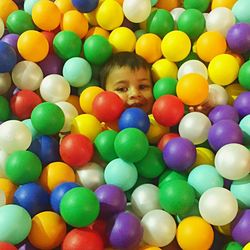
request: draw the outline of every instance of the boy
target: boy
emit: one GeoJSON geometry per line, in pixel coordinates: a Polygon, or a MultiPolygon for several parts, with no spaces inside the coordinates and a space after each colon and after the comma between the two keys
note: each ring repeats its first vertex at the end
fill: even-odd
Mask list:
{"type": "Polygon", "coordinates": [[[105,90],[114,92],[125,102],[126,108],[131,107],[137,107],[143,109],[146,113],[150,114],[154,100],[152,91],[153,85],[151,74],[151,66],[147,63],[145,59],[138,55],[133,52],[120,52],[112,55],[112,56],[107,62],[102,69],[100,73],[100,80],[105,90]]]}

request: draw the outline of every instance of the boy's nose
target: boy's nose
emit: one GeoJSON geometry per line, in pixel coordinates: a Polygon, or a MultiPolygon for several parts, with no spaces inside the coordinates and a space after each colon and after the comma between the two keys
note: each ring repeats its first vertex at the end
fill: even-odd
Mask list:
{"type": "Polygon", "coordinates": [[[135,88],[130,88],[129,93],[129,97],[131,98],[135,98],[140,96],[141,95],[139,89],[135,88]]]}

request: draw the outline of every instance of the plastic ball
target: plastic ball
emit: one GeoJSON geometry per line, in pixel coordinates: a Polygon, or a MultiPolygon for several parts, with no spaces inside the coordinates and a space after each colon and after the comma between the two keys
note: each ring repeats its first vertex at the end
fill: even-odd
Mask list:
{"type": "Polygon", "coordinates": [[[40,86],[41,82],[43,79],[43,73],[39,65],[34,62],[25,60],[16,64],[12,71],[12,78],[13,82],[17,88],[22,89],[30,90],[32,91],[37,90],[40,86]]]}
{"type": "Polygon", "coordinates": [[[206,164],[210,165],[214,165],[214,156],[215,156],[212,150],[204,147],[196,147],[196,154],[197,154],[195,163],[191,166],[194,167],[196,167],[200,165],[206,164]]]}
{"type": "Polygon", "coordinates": [[[250,21],[250,16],[248,11],[247,10],[248,6],[249,8],[249,2],[246,0],[239,0],[241,1],[236,1],[234,5],[232,7],[232,11],[238,21],[239,22],[243,22],[249,23],[250,21]]]}
{"type": "Polygon", "coordinates": [[[115,217],[110,229],[109,238],[110,243],[112,247],[116,248],[125,249],[134,248],[138,248],[138,246],[142,238],[143,233],[143,229],[141,225],[140,221],[136,216],[131,213],[127,211],[126,212],[122,212],[120,213],[115,217]]]}
{"type": "Polygon", "coordinates": [[[149,17],[151,10],[151,4],[150,0],[138,0],[140,1],[132,0],[124,0],[123,2],[123,6],[122,6],[125,17],[130,21],[134,23],[140,23],[144,21],[149,17]],[[138,4],[141,7],[139,8],[138,9],[138,4]]]}
{"type": "Polygon", "coordinates": [[[15,192],[17,188],[16,185],[13,184],[9,179],[5,178],[0,178],[0,188],[4,193],[5,199],[5,203],[8,204],[13,203],[13,197],[15,192]]]}
{"type": "MultiPolygon", "coordinates": [[[[229,95],[226,90],[225,88],[220,85],[216,84],[209,84],[209,92],[208,101],[212,103],[213,106],[224,105],[228,104],[229,99],[229,95]]],[[[230,86],[232,85],[227,85],[230,86]]]]}
{"type": "Polygon", "coordinates": [[[239,126],[235,121],[231,120],[221,120],[211,126],[211,127],[208,134],[208,141],[210,146],[216,151],[220,149],[223,146],[230,143],[237,143],[242,144],[243,140],[243,134],[239,126]]]}
{"type": "Polygon", "coordinates": [[[249,152],[247,148],[240,144],[235,143],[231,143],[224,146],[219,149],[215,156],[215,165],[216,169],[220,175],[227,179],[232,180],[238,180],[248,175],[250,170],[249,165],[250,159],[249,152]]]}
{"type": "Polygon", "coordinates": [[[208,139],[208,133],[211,126],[211,123],[207,116],[203,114],[200,112],[193,112],[186,114],[181,120],[178,127],[179,133],[181,137],[189,139],[192,143],[196,144],[200,144],[204,142],[208,139]],[[195,131],[194,133],[193,129],[196,125],[197,126],[195,131]]]}
{"type": "Polygon", "coordinates": [[[0,124],[0,148],[4,150],[8,153],[11,153],[17,150],[26,150],[30,145],[32,140],[32,136],[27,126],[20,121],[14,120],[9,120],[0,124]]]}
{"type": "Polygon", "coordinates": [[[92,11],[97,7],[99,0],[92,0],[94,1],[90,0],[85,1],[77,0],[72,0],[72,3],[75,8],[79,11],[83,13],[87,13],[92,11]]]}
{"type": "Polygon", "coordinates": [[[238,204],[236,199],[230,191],[224,188],[220,187],[213,187],[204,192],[201,197],[199,201],[199,210],[202,217],[210,224],[220,226],[225,225],[231,222],[236,217],[238,210],[238,204]],[[224,206],[221,205],[224,204],[224,206]]]}
{"type": "Polygon", "coordinates": [[[162,41],[161,46],[162,53],[164,57],[173,62],[178,62],[184,59],[189,53],[191,49],[191,43],[190,39],[187,34],[182,31],[176,30],[175,31],[171,31],[165,35],[162,41]],[[178,41],[178,43],[175,42],[178,41]]]}
{"type": "Polygon", "coordinates": [[[20,35],[18,39],[17,46],[19,52],[22,57],[26,60],[36,62],[42,61],[48,55],[49,49],[49,45],[47,40],[44,35],[40,32],[35,30],[27,30],[20,35]],[[37,47],[38,42],[39,43],[39,47],[37,47]]]}
{"type": "Polygon", "coordinates": [[[31,182],[37,181],[42,171],[42,165],[40,159],[33,153],[29,151],[18,150],[9,155],[6,161],[6,165],[5,172],[6,170],[6,175],[13,183],[18,184],[23,184],[31,182]],[[29,166],[32,165],[32,168],[29,166]]]}
{"type": "Polygon", "coordinates": [[[163,186],[166,182],[174,180],[182,180],[187,181],[187,177],[185,173],[178,172],[173,170],[167,169],[166,169],[160,177],[159,180],[158,185],[160,189],[162,185],[163,186]]]}
{"type": "Polygon", "coordinates": [[[155,99],[157,99],[162,96],[165,95],[176,95],[176,90],[177,80],[175,78],[169,77],[163,77],[155,82],[153,89],[153,94],[155,99]]]}
{"type": "Polygon", "coordinates": [[[101,218],[109,218],[109,217],[121,212],[125,211],[126,207],[126,197],[122,189],[117,186],[109,184],[105,184],[100,186],[94,191],[100,203],[100,214],[101,218]]]}
{"type": "Polygon", "coordinates": [[[211,9],[214,9],[220,7],[225,7],[229,9],[233,9],[232,8],[237,0],[213,0],[211,4],[211,9]]]}
{"type": "Polygon", "coordinates": [[[49,195],[39,184],[33,183],[29,182],[31,183],[24,184],[18,187],[14,195],[14,203],[24,208],[30,215],[32,217],[37,214],[43,211],[51,209],[50,208],[49,195]]]}
{"type": "Polygon", "coordinates": [[[17,62],[17,56],[15,50],[8,44],[6,42],[0,41],[0,73],[3,73],[10,72],[14,67],[17,62]]]}
{"type": "Polygon", "coordinates": [[[74,57],[69,59],[65,62],[65,63],[63,67],[63,75],[65,79],[69,82],[71,86],[76,87],[81,87],[87,84],[90,80],[92,76],[92,70],[90,64],[85,59],[78,57],[74,57]]]}
{"type": "Polygon", "coordinates": [[[9,119],[11,112],[10,106],[8,101],[5,97],[1,96],[0,97],[0,106],[1,112],[0,117],[0,121],[3,122],[9,119]]]}
{"type": "Polygon", "coordinates": [[[93,230],[88,229],[84,228],[75,228],[68,232],[63,241],[62,246],[62,250],[78,250],[82,249],[83,246],[90,250],[93,249],[97,250],[101,250],[104,249],[104,243],[102,239],[98,233],[93,230]]]}
{"type": "Polygon", "coordinates": [[[56,34],[56,32],[54,31],[42,31],[41,33],[44,35],[47,40],[49,44],[49,55],[54,54],[53,45],[53,41],[56,34]]]}
{"type": "Polygon", "coordinates": [[[9,15],[10,14],[15,11],[18,10],[18,6],[17,5],[14,1],[10,0],[3,0],[2,2],[1,0],[0,7],[0,17],[3,21],[5,23],[7,18],[9,15]]]}
{"type": "Polygon", "coordinates": [[[90,162],[81,167],[76,170],[76,176],[77,182],[81,184],[83,186],[94,191],[95,190],[104,183],[104,170],[102,166],[94,162],[90,162]]]}
{"type": "Polygon", "coordinates": [[[243,144],[246,145],[250,145],[250,115],[246,115],[246,116],[242,118],[239,124],[240,127],[243,133],[243,144]]]}
{"type": "Polygon", "coordinates": [[[97,217],[99,213],[100,209],[100,205],[95,193],[88,189],[83,187],[77,187],[72,189],[65,193],[65,194],[62,198],[60,205],[60,211],[61,215],[67,224],[68,224],[74,227],[84,227],[90,225],[97,217]]]}
{"type": "Polygon", "coordinates": [[[61,212],[60,211],[60,204],[61,200],[65,193],[73,188],[78,187],[80,185],[74,182],[63,182],[55,187],[52,191],[50,195],[50,203],[53,210],[57,213],[61,212]]]}
{"type": "Polygon", "coordinates": [[[47,250],[56,248],[57,247],[61,244],[66,234],[66,225],[62,218],[56,213],[51,211],[47,211],[39,213],[32,218],[32,227],[30,232],[28,236],[28,238],[32,245],[38,248],[43,249],[47,249],[47,250]]]}
{"type": "Polygon", "coordinates": [[[4,33],[4,23],[1,17],[0,20],[0,37],[1,39],[4,33]]]}
{"type": "Polygon", "coordinates": [[[164,148],[169,141],[173,138],[180,137],[179,134],[175,133],[165,133],[167,134],[163,135],[157,145],[158,149],[159,148],[162,152],[164,148]]]}
{"type": "Polygon", "coordinates": [[[17,250],[17,248],[13,245],[7,242],[0,242],[0,248],[7,250],[17,250]]]}
{"type": "Polygon", "coordinates": [[[120,131],[116,137],[114,142],[114,146],[116,153],[119,157],[125,161],[132,162],[137,162],[143,159],[146,155],[148,151],[149,144],[146,135],[140,130],[136,128],[126,128],[121,131],[120,131]]]}
{"type": "Polygon", "coordinates": [[[208,86],[208,82],[204,77],[197,73],[190,73],[188,74],[183,76],[177,83],[176,91],[177,95],[184,104],[191,105],[198,105],[205,101],[207,99],[208,95],[209,88],[208,86]]]}
{"type": "MultiPolygon", "coordinates": [[[[110,33],[106,30],[98,26],[94,26],[90,28],[89,29],[85,37],[85,39],[93,35],[101,35],[107,39],[109,38],[110,33]]],[[[112,43],[111,40],[110,43],[112,43]]]]}
{"type": "MultiPolygon", "coordinates": [[[[112,54],[112,47],[108,40],[102,36],[100,35],[92,35],[86,39],[83,45],[84,57],[85,55],[86,60],[95,65],[101,65],[105,63],[110,57],[112,54]]],[[[113,1],[115,0],[111,0],[113,1]]]]}
{"type": "Polygon", "coordinates": [[[240,87],[241,85],[243,91],[242,92],[246,90],[250,91],[250,82],[248,76],[249,78],[250,72],[250,62],[249,60],[245,62],[240,68],[238,78],[240,86],[237,87],[240,87]]]}
{"type": "Polygon", "coordinates": [[[4,205],[6,205],[6,201],[5,192],[2,190],[0,190],[0,207],[4,205]]]}
{"type": "Polygon", "coordinates": [[[235,100],[233,105],[237,110],[241,118],[242,117],[243,117],[250,114],[250,108],[249,103],[250,101],[249,96],[250,98],[250,91],[246,91],[246,92],[241,93],[235,100]]]}
{"type": "Polygon", "coordinates": [[[76,177],[74,172],[72,168],[68,165],[66,163],[57,161],[58,162],[53,162],[44,167],[39,180],[43,188],[50,192],[56,187],[60,184],[66,182],[75,182],[76,177]]]}
{"type": "Polygon", "coordinates": [[[73,57],[79,57],[81,53],[82,47],[82,43],[81,39],[76,33],[72,31],[65,30],[57,33],[53,41],[53,45],[56,56],[57,54],[61,59],[66,60],[67,60],[73,57]]]}
{"type": "Polygon", "coordinates": [[[208,249],[212,246],[214,238],[214,234],[212,226],[203,219],[201,217],[195,216],[191,216],[182,220],[178,226],[176,235],[177,241],[179,245],[183,249],[208,249]]]}
{"type": "Polygon", "coordinates": [[[6,93],[10,88],[12,84],[10,74],[8,73],[0,73],[0,94],[2,95],[6,93]]]}
{"type": "Polygon", "coordinates": [[[185,138],[174,138],[169,141],[166,145],[163,150],[163,158],[167,166],[172,169],[178,171],[184,171],[190,167],[195,162],[196,158],[196,152],[194,144],[189,140],[185,138]]]}

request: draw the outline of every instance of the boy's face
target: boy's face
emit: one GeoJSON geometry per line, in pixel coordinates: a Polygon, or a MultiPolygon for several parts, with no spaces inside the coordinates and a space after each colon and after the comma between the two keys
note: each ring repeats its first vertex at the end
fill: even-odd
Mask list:
{"type": "Polygon", "coordinates": [[[126,66],[120,68],[118,67],[114,68],[109,74],[107,78],[105,86],[107,91],[111,91],[116,93],[124,101],[126,108],[131,107],[137,107],[143,109],[147,113],[151,113],[152,106],[154,101],[152,91],[152,83],[150,73],[147,69],[141,68],[134,70],[130,69],[130,68],[126,66]]]}

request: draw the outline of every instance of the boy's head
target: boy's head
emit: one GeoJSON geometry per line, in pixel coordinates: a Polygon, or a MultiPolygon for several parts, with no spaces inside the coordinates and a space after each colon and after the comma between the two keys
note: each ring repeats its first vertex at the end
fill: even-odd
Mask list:
{"type": "Polygon", "coordinates": [[[152,106],[154,101],[152,91],[153,86],[151,74],[151,70],[150,66],[145,59],[138,55],[132,52],[120,52],[112,55],[112,56],[104,66],[100,73],[100,80],[105,90],[115,92],[123,100],[127,107],[138,107],[142,109],[147,113],[151,113],[152,106]]]}

